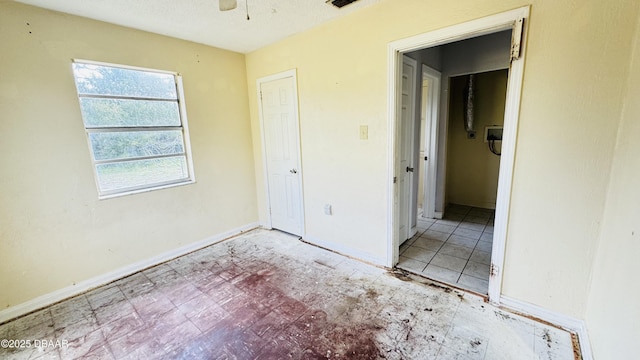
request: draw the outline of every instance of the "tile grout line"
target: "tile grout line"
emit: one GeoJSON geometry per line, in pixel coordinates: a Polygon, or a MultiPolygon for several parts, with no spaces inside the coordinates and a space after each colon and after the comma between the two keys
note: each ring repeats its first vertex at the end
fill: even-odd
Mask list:
{"type": "MultiPolygon", "coordinates": [[[[485,223],[480,235],[481,235],[480,239],[477,240],[475,245],[470,256],[465,265],[458,280],[459,281],[461,277],[464,273],[464,268],[465,270],[468,265],[471,257],[477,248],[481,238],[484,233],[485,230],[491,220],[491,214],[490,216],[486,223],[485,223]]],[[[479,279],[484,281],[488,281],[487,280],[476,277],[472,275],[464,274],[472,278],[479,279]]],[[[492,242],[492,246],[493,244],[493,240],[492,242]]]]}
{"type": "MultiPolygon", "coordinates": [[[[461,214],[462,218],[455,227],[452,233],[448,236],[446,242],[445,240],[445,244],[453,234],[459,227],[461,223],[462,223],[473,207],[471,207],[463,214],[461,214]]],[[[468,262],[468,258],[467,261],[467,262],[463,268],[460,272],[460,274],[457,279],[455,283],[455,284],[459,284],[459,280],[468,262]]],[[[444,247],[444,242],[443,245],[444,247]]]]}
{"type": "MultiPolygon", "coordinates": [[[[461,285],[460,280],[463,274],[480,280],[484,280],[471,275],[464,274],[464,271],[467,267],[470,261],[470,259],[477,247],[480,240],[480,238],[475,240],[476,242],[469,256],[466,260],[465,265],[459,275],[455,283],[457,285],[461,285]]],[[[453,231],[447,238],[434,257],[437,255],[440,250],[453,234],[460,226],[464,221],[464,220],[470,213],[475,207],[471,207],[463,214],[458,213],[463,217],[455,227],[453,231]]],[[[491,218],[490,216],[484,225],[480,235],[482,236],[491,218]]],[[[467,288],[465,285],[463,288],[467,288]]]]}
{"type": "MultiPolygon", "coordinates": [[[[466,260],[465,265],[461,271],[460,270],[460,274],[458,277],[456,281],[456,284],[460,285],[459,284],[460,279],[463,273],[473,252],[474,249],[475,251],[475,246],[477,246],[477,241],[476,244],[473,249],[471,254],[470,254],[468,259],[466,260]]],[[[468,215],[472,208],[465,213],[465,214],[462,219],[459,223],[454,230],[454,232],[458,229],[460,225],[468,215]]]]}
{"type": "MultiPolygon", "coordinates": [[[[470,259],[477,247],[479,243],[480,239],[481,238],[477,239],[476,243],[471,253],[464,266],[457,283],[459,282],[461,277],[464,273],[464,271],[467,267],[470,261],[470,259]]],[[[485,229],[487,225],[486,224],[483,226],[483,230],[480,233],[480,238],[484,232],[484,228],[485,229]]],[[[487,224],[488,222],[490,220],[487,220],[487,224]]],[[[469,276],[471,275],[466,275],[469,276]]]]}
{"type": "MultiPolygon", "coordinates": [[[[429,265],[430,265],[433,260],[438,254],[448,239],[451,234],[442,242],[442,243],[439,247],[435,252],[431,259],[428,261],[424,268],[421,272],[424,272],[429,265]]],[[[429,229],[435,224],[438,222],[436,221],[434,221],[425,232],[429,229]]]]}

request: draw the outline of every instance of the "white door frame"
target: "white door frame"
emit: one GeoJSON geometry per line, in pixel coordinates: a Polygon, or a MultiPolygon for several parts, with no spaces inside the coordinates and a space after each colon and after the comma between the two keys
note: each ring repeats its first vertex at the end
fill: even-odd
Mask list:
{"type": "Polygon", "coordinates": [[[427,101],[430,113],[426,114],[425,129],[420,129],[425,135],[425,141],[429,145],[427,149],[427,144],[421,144],[425,150],[427,158],[427,166],[422,170],[424,174],[424,183],[423,218],[435,218],[435,212],[436,186],[437,164],[438,154],[437,155],[438,143],[439,113],[440,103],[441,81],[442,76],[440,72],[424,64],[422,66],[422,78],[428,78],[431,83],[428,90],[429,92],[427,101]]]}
{"type": "Polygon", "coordinates": [[[394,180],[399,174],[398,164],[399,140],[398,134],[400,90],[402,53],[427,48],[510,29],[521,19],[525,19],[523,30],[521,54],[518,59],[511,62],[507,90],[501,159],[498,186],[491,264],[491,272],[488,293],[489,301],[495,304],[499,304],[502,285],[504,259],[515,155],[516,138],[518,125],[521,93],[523,83],[527,20],[529,16],[530,6],[520,8],[460,24],[421,34],[389,43],[388,48],[388,171],[389,178],[388,189],[388,233],[387,266],[391,267],[397,264],[399,255],[398,208],[395,204],[398,194],[398,190],[394,180]]]}
{"type": "Polygon", "coordinates": [[[300,126],[299,121],[298,95],[297,82],[297,68],[285,71],[256,79],[257,98],[259,110],[260,128],[262,147],[262,163],[263,167],[265,196],[266,214],[266,223],[262,225],[267,229],[272,229],[272,221],[269,183],[265,134],[265,130],[262,101],[261,96],[261,87],[263,83],[267,83],[273,81],[292,77],[294,83],[293,94],[295,121],[296,128],[295,130],[297,141],[296,147],[298,154],[298,159],[297,168],[300,173],[300,191],[299,195],[301,204],[300,215],[301,213],[301,232],[300,236],[304,238],[305,234],[305,213],[303,183],[303,173],[301,155],[300,126]]]}

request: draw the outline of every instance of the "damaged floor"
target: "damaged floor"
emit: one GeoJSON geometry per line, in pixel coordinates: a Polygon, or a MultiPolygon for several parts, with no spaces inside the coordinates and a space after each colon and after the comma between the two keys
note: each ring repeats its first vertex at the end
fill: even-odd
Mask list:
{"type": "Polygon", "coordinates": [[[574,359],[572,338],[569,333],[493,307],[478,297],[422,280],[418,281],[346,258],[304,243],[291,236],[276,231],[256,230],[144,271],[0,326],[0,339],[31,339],[66,340],[70,346],[39,349],[0,349],[0,358],[11,359],[317,359],[343,358],[360,359],[574,359]]]}

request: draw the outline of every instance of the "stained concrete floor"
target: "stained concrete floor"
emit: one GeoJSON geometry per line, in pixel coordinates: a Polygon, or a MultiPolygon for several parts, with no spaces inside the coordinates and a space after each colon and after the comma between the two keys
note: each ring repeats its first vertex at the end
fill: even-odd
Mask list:
{"type": "Polygon", "coordinates": [[[330,359],[574,359],[572,339],[568,332],[498,309],[483,302],[482,298],[418,278],[411,278],[358,262],[304,243],[291,236],[276,231],[256,230],[144,271],[0,326],[0,339],[42,339],[68,342],[69,346],[41,348],[0,349],[0,359],[330,359]]]}

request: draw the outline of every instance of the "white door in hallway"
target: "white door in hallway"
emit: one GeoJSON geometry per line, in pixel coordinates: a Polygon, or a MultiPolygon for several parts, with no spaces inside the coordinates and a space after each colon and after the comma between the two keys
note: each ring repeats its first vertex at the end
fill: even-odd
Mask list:
{"type": "Polygon", "coordinates": [[[437,171],[437,149],[438,143],[439,113],[441,85],[441,72],[422,64],[423,84],[428,84],[427,92],[422,94],[425,101],[422,111],[424,115],[424,128],[420,129],[422,135],[421,148],[424,152],[422,159],[424,165],[419,174],[423,177],[422,191],[423,195],[422,201],[423,205],[423,217],[428,218],[435,218],[436,187],[437,171]]]}
{"type": "Polygon", "coordinates": [[[301,174],[299,154],[299,128],[297,108],[296,82],[294,75],[260,83],[261,110],[264,136],[269,208],[272,228],[278,229],[293,234],[301,236],[303,228],[303,213],[301,179],[301,174]]]}
{"type": "Polygon", "coordinates": [[[416,194],[412,193],[415,170],[413,148],[414,150],[414,133],[416,114],[415,106],[416,94],[416,81],[417,61],[403,55],[402,85],[401,94],[400,142],[400,167],[398,176],[399,206],[399,228],[400,244],[411,237],[416,233],[416,229],[411,218],[412,210],[412,206],[416,201],[416,194]]]}

